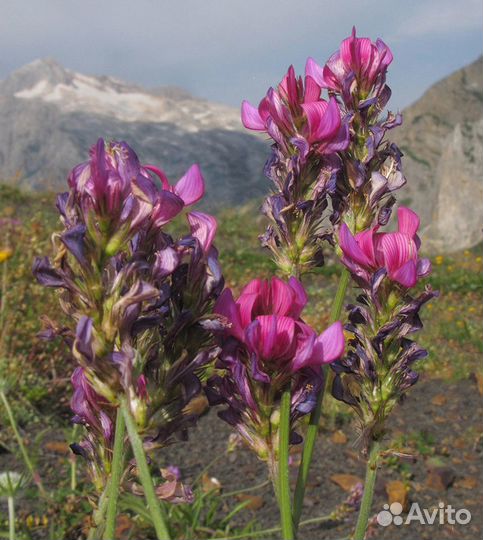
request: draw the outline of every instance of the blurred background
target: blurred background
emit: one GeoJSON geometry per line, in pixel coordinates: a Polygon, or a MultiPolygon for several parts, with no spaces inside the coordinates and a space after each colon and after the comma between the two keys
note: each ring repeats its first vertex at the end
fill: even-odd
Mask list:
{"type": "MultiPolygon", "coordinates": [[[[203,204],[219,218],[217,244],[228,285],[238,289],[252,277],[273,275],[275,268],[256,240],[265,227],[258,208],[270,185],[261,172],[270,148],[265,136],[246,131],[240,121],[239,105],[244,98],[257,105],[269,87],[279,83],[291,63],[301,75],[308,55],[323,64],[356,25],[358,35],[384,39],[395,55],[387,79],[394,93],[388,109],[403,112],[404,124],[388,134],[402,148],[407,185],[398,193],[399,201],[416,209],[422,217],[424,250],[431,256],[434,270],[430,282],[442,295],[427,306],[421,343],[431,354],[420,366],[421,381],[394,417],[388,447],[415,458],[404,463],[390,455],[375,492],[377,509],[389,500],[418,501],[427,509],[441,502],[471,509],[473,521],[463,528],[389,528],[372,532],[379,538],[481,538],[481,484],[483,371],[481,367],[483,299],[482,227],[483,205],[483,7],[480,0],[361,1],[209,0],[155,1],[0,0],[0,274],[0,380],[8,374],[8,394],[23,438],[55,498],[48,506],[39,501],[33,488],[23,496],[18,515],[19,538],[82,538],[88,527],[88,488],[81,465],[78,471],[67,444],[80,435],[72,431],[69,412],[71,360],[65,344],[37,340],[42,314],[58,315],[55,295],[32,282],[31,265],[35,255],[50,253],[50,235],[59,228],[54,193],[66,189],[66,177],[71,167],[87,159],[89,147],[100,137],[127,140],[144,162],[162,166],[173,183],[193,162],[200,162],[208,190],[203,204]]],[[[307,516],[318,515],[341,502],[363,473],[364,464],[354,449],[354,425],[350,412],[342,406],[324,421],[307,498],[307,516]]],[[[211,472],[226,492],[240,487],[240,477],[250,485],[259,483],[264,467],[240,447],[226,458],[228,430],[210,413],[192,433],[192,444],[169,450],[188,481],[204,471],[210,456],[226,456],[211,472]]],[[[327,325],[339,269],[330,261],[305,283],[311,298],[306,320],[318,329],[327,325]]],[[[269,487],[253,493],[240,523],[249,523],[246,530],[273,525],[276,511],[269,487]]],[[[22,468],[6,411],[0,404],[0,470],[22,468]]],[[[350,519],[336,528],[308,529],[306,538],[341,538],[354,526],[350,519]]],[[[185,538],[210,538],[210,527],[223,536],[227,523],[200,521],[198,530],[191,524],[185,538]]],[[[144,534],[125,512],[119,524],[119,538],[144,534]]],[[[217,499],[218,515],[243,499],[217,499]]],[[[0,537],[4,529],[4,504],[0,500],[0,537]]]]}

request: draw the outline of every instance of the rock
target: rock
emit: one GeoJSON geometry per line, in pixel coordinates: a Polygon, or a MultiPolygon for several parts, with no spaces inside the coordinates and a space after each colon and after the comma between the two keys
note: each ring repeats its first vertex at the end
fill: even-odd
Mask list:
{"type": "Polygon", "coordinates": [[[386,492],[388,497],[388,502],[390,505],[395,502],[397,502],[401,504],[404,510],[408,510],[409,504],[408,506],[409,501],[408,497],[409,489],[402,481],[398,480],[388,481],[385,487],[386,492]]]}
{"type": "Polygon", "coordinates": [[[344,490],[350,492],[355,485],[359,483],[363,483],[363,480],[359,477],[355,475],[342,473],[343,474],[334,474],[329,477],[331,481],[336,484],[344,490]]]}
{"type": "Polygon", "coordinates": [[[340,430],[337,430],[332,434],[331,439],[333,443],[338,444],[346,444],[348,439],[344,432],[340,430]]]}
{"type": "Polygon", "coordinates": [[[483,156],[481,134],[483,118],[481,104],[483,97],[483,56],[476,61],[457,71],[435,84],[415,103],[403,111],[403,124],[400,129],[395,129],[390,135],[405,155],[403,159],[403,170],[407,179],[407,185],[397,193],[398,199],[418,212],[421,218],[423,245],[425,251],[429,250],[436,254],[454,251],[477,244],[482,240],[480,219],[483,209],[483,176],[481,172],[483,156]],[[467,212],[469,199],[472,201],[471,212],[467,212]]]}

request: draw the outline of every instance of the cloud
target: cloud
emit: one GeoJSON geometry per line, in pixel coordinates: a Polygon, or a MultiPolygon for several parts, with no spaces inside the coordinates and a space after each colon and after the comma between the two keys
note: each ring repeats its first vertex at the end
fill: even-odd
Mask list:
{"type": "Polygon", "coordinates": [[[405,38],[417,37],[426,38],[433,36],[439,36],[483,29],[483,6],[480,0],[427,0],[416,5],[415,9],[406,16],[405,13],[401,18],[403,19],[393,39],[401,40],[405,38]]]}

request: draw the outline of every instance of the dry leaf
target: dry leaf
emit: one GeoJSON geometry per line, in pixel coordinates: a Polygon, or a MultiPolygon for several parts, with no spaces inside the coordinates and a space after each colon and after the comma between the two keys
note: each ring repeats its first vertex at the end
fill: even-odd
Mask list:
{"type": "Polygon", "coordinates": [[[47,451],[59,454],[68,454],[71,452],[70,448],[66,442],[54,441],[50,441],[52,442],[46,442],[44,446],[47,451]]]}
{"type": "Polygon", "coordinates": [[[471,489],[476,489],[478,485],[478,481],[477,478],[473,477],[464,477],[457,481],[454,485],[454,487],[455,487],[467,489],[473,490],[471,489]]]}
{"type": "Polygon", "coordinates": [[[245,507],[246,508],[252,510],[257,510],[263,507],[265,503],[264,499],[261,496],[257,495],[240,494],[236,497],[240,502],[249,501],[245,507]]]}
{"type": "Polygon", "coordinates": [[[339,430],[335,432],[334,432],[331,438],[332,442],[336,444],[346,444],[347,442],[347,437],[343,431],[339,430]]]}
{"type": "Polygon", "coordinates": [[[220,481],[215,477],[210,476],[206,472],[202,477],[202,489],[204,493],[209,493],[211,492],[220,493],[222,487],[220,481]]]}
{"type": "Polygon", "coordinates": [[[439,395],[434,396],[432,400],[431,401],[432,404],[437,406],[441,406],[445,404],[447,400],[446,396],[442,394],[437,394],[439,395]]]}
{"type": "Polygon", "coordinates": [[[362,479],[356,475],[341,473],[343,474],[335,474],[331,475],[330,480],[346,491],[350,491],[355,485],[359,483],[363,483],[362,479]]]}
{"type": "Polygon", "coordinates": [[[405,511],[408,509],[408,488],[401,480],[397,480],[387,482],[385,489],[388,496],[388,500],[389,504],[396,502],[400,503],[405,511]]]}

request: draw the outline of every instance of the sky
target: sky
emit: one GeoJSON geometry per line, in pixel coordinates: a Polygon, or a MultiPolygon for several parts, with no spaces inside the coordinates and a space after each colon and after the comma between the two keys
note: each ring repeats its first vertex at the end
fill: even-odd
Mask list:
{"type": "Polygon", "coordinates": [[[15,69],[37,58],[52,57],[66,67],[86,74],[109,75],[145,86],[177,85],[203,98],[238,106],[244,98],[257,104],[269,87],[278,83],[291,63],[301,73],[309,55],[322,64],[356,25],[359,36],[380,37],[392,48],[395,58],[387,79],[393,91],[392,109],[402,108],[415,100],[433,83],[480,56],[483,48],[483,5],[481,0],[209,0],[54,0],[0,0],[0,79],[4,78],[15,69]]]}

